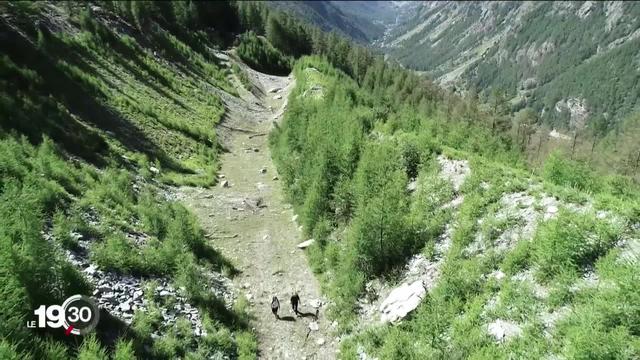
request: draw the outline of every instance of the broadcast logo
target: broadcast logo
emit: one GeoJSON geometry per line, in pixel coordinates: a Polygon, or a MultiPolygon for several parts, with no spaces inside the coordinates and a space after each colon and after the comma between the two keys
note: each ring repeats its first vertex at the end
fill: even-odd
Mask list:
{"type": "Polygon", "coordinates": [[[73,295],[65,300],[62,305],[49,305],[51,306],[42,305],[34,311],[34,315],[37,316],[37,320],[32,320],[27,322],[27,328],[49,328],[51,329],[64,328],[66,335],[85,335],[92,331],[97,325],[99,320],[99,309],[91,298],[83,295],[73,295]]]}

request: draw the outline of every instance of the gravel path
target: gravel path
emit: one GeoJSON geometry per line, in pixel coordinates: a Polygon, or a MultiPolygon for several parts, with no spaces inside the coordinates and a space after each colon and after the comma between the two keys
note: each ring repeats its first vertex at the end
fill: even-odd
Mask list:
{"type": "Polygon", "coordinates": [[[210,236],[213,245],[241,271],[233,280],[249,301],[259,345],[259,359],[335,359],[337,344],[330,322],[325,315],[325,300],[321,295],[319,285],[309,267],[305,254],[295,246],[304,240],[293,217],[291,206],[287,204],[271,158],[267,135],[273,126],[273,121],[280,118],[294,83],[293,78],[266,75],[245,68],[258,91],[250,92],[240,88],[240,99],[221,93],[228,112],[218,128],[221,142],[228,151],[221,156],[220,185],[209,189],[183,188],[179,190],[182,200],[198,217],[202,225],[210,236]],[[300,309],[307,316],[297,318],[290,309],[289,298],[296,289],[301,299],[300,309]],[[276,320],[271,312],[270,305],[273,295],[279,298],[281,320],[276,320]],[[315,309],[319,307],[319,319],[315,322],[315,309]],[[226,180],[228,187],[221,186],[226,180]]]}

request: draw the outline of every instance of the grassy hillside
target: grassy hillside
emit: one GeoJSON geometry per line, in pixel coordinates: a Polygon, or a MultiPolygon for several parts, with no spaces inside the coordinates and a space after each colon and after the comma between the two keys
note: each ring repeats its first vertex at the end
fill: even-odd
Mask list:
{"type": "MultiPolygon", "coordinates": [[[[2,301],[0,358],[119,358],[151,357],[158,358],[229,356],[252,356],[256,347],[242,311],[229,311],[210,289],[210,272],[232,272],[232,267],[211,248],[192,214],[174,200],[164,184],[214,185],[219,148],[214,127],[225,111],[216,91],[235,92],[230,80],[231,70],[216,57],[215,49],[222,45],[215,34],[184,28],[163,19],[147,17],[151,9],[135,8],[141,4],[109,3],[92,4],[10,2],[2,3],[0,76],[0,188],[2,223],[0,232],[2,301]],[[87,258],[99,270],[148,282],[144,295],[147,311],[137,311],[128,324],[104,311],[97,333],[77,342],[55,330],[35,332],[24,327],[39,304],[58,304],[72,294],[96,295],[98,286],[86,279],[87,270],[72,265],[69,259],[87,258]],[[178,317],[172,326],[162,319],[171,299],[157,296],[156,286],[167,281],[198,310],[205,335],[194,334],[188,317],[178,317]]],[[[178,14],[180,4],[169,4],[168,12],[178,14]]]]}
{"type": "Polygon", "coordinates": [[[409,103],[393,102],[392,83],[376,82],[360,85],[319,58],[303,58],[295,66],[297,85],[290,98],[289,109],[281,126],[270,137],[275,159],[305,232],[317,241],[308,250],[312,264],[333,300],[332,312],[346,336],[341,353],[344,358],[357,358],[363,354],[383,359],[466,358],[538,358],[549,356],[572,358],[634,358],[640,355],[638,301],[640,293],[634,282],[638,279],[637,255],[640,189],[623,177],[600,177],[581,165],[554,154],[539,172],[532,172],[523,164],[517,148],[506,147],[485,128],[462,121],[444,121],[445,111],[426,111],[409,103]],[[367,296],[374,296],[379,283],[383,289],[402,282],[409,276],[404,266],[411,259],[420,259],[437,272],[422,303],[401,325],[378,325],[378,307],[373,307],[374,316],[367,315],[367,296]],[[452,160],[457,159],[469,165],[469,173],[459,189],[448,181],[443,166],[452,160]],[[493,327],[505,326],[517,333],[496,340],[491,333],[493,327]]]}

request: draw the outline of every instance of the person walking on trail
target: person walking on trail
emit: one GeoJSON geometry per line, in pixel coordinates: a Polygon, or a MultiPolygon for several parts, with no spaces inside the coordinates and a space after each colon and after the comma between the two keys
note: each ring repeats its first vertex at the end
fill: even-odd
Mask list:
{"type": "Polygon", "coordinates": [[[296,315],[299,315],[298,306],[300,299],[297,293],[298,292],[294,292],[290,299],[292,309],[296,315]]]}
{"type": "Polygon", "coordinates": [[[279,308],[280,306],[278,298],[275,296],[273,296],[271,304],[271,308],[272,312],[274,315],[276,320],[278,320],[280,319],[278,313],[279,308]]]}

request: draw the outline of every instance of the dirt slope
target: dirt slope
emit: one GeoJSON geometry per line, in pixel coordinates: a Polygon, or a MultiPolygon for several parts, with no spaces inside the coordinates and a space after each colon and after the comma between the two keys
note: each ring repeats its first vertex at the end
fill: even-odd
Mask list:
{"type": "Polygon", "coordinates": [[[294,220],[292,208],[285,200],[270,154],[267,135],[273,125],[273,121],[281,116],[294,81],[291,77],[279,77],[262,74],[244,67],[257,89],[256,95],[240,88],[240,98],[222,94],[228,112],[218,129],[221,141],[229,152],[222,156],[220,174],[225,176],[219,182],[228,181],[229,187],[218,186],[210,189],[184,188],[179,189],[183,203],[197,215],[203,227],[211,236],[212,245],[233,262],[240,272],[234,279],[235,284],[249,301],[259,342],[259,357],[265,359],[332,359],[336,357],[336,343],[329,320],[325,316],[324,300],[320,294],[319,285],[311,272],[305,254],[295,246],[304,240],[294,220]],[[290,309],[289,298],[296,289],[301,299],[300,310],[308,315],[297,318],[290,309]],[[280,321],[275,320],[270,308],[271,299],[275,294],[280,300],[280,321]],[[320,304],[317,324],[313,315],[320,304]]]}

